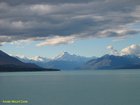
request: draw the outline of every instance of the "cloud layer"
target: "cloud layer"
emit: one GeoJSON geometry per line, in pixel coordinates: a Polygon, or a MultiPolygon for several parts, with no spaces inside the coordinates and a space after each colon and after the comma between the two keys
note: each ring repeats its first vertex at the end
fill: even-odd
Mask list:
{"type": "Polygon", "coordinates": [[[131,44],[133,45],[128,46],[125,48],[124,48],[120,51],[119,51],[116,49],[111,45],[107,46],[108,51],[109,49],[110,54],[115,55],[120,55],[118,56],[127,55],[135,55],[139,57],[140,57],[140,45],[136,44],[131,44]]]}
{"type": "Polygon", "coordinates": [[[110,52],[110,53],[114,55],[118,55],[121,54],[117,51],[119,50],[116,50],[112,45],[108,45],[110,46],[107,46],[107,48],[110,52]]]}
{"type": "Polygon", "coordinates": [[[6,42],[10,42],[22,40],[40,40],[43,42],[37,45],[40,45],[38,46],[51,45],[64,44],[72,42],[78,39],[93,37],[91,38],[117,37],[122,37],[134,35],[140,32],[140,31],[129,27],[129,26],[134,24],[140,22],[140,1],[138,0],[82,0],[11,0],[1,0],[0,3],[0,45],[6,42]]]}
{"type": "Polygon", "coordinates": [[[129,46],[123,49],[122,49],[121,53],[123,54],[121,55],[135,55],[140,57],[140,45],[133,44],[129,46]]]}

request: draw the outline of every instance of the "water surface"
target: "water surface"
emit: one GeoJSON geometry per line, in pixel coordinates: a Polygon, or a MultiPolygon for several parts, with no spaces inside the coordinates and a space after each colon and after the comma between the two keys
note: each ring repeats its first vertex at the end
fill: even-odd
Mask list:
{"type": "MultiPolygon", "coordinates": [[[[83,71],[66,71],[44,72],[22,72],[4,73],[0,73],[0,100],[29,100],[28,104],[24,104],[27,105],[140,105],[140,70],[119,70],[115,71],[111,70],[97,71],[90,71],[87,70],[83,71]]],[[[1,103],[0,103],[0,105],[6,105],[1,103]]]]}

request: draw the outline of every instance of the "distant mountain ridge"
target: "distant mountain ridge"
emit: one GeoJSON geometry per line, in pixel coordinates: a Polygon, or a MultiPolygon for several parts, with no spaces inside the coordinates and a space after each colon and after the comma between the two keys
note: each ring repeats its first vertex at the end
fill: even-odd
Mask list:
{"type": "Polygon", "coordinates": [[[55,57],[50,59],[49,58],[39,57],[43,59],[44,60],[33,60],[25,58],[24,59],[19,57],[17,57],[18,59],[24,62],[29,62],[27,63],[31,62],[29,63],[34,63],[42,67],[47,68],[54,68],[61,69],[65,70],[76,69],[80,66],[84,64],[86,62],[92,59],[97,58],[95,57],[86,57],[73,54],[71,54],[67,52],[64,52],[60,54],[55,57]]]}
{"type": "Polygon", "coordinates": [[[68,52],[64,52],[51,59],[46,58],[42,57],[36,57],[36,60],[30,60],[26,62],[30,63],[34,63],[42,67],[47,68],[55,68],[63,70],[75,70],[88,69],[95,70],[102,69],[100,70],[109,69],[140,69],[140,58],[134,55],[122,55],[124,56],[108,55],[108,54],[101,57],[88,57],[80,56],[73,54],[69,54],[68,52]],[[37,60],[38,59],[40,60],[37,60]]]}
{"type": "Polygon", "coordinates": [[[25,63],[21,61],[16,58],[11,56],[0,50],[0,72],[9,71],[9,72],[12,71],[45,71],[54,70],[52,69],[48,69],[42,68],[36,65],[37,64],[29,63],[25,63]]]}
{"type": "Polygon", "coordinates": [[[52,60],[59,61],[73,61],[77,62],[84,61],[82,62],[87,61],[91,59],[91,57],[86,57],[73,54],[71,54],[67,52],[64,52],[60,54],[52,59],[52,60]]]}
{"type": "Polygon", "coordinates": [[[127,55],[121,56],[109,55],[105,55],[101,57],[100,58],[91,60],[86,63],[86,64],[81,67],[81,69],[94,69],[92,70],[97,69],[140,69],[140,58],[134,55],[127,55]]]}
{"type": "Polygon", "coordinates": [[[82,65],[88,61],[96,57],[88,57],[80,56],[73,54],[69,54],[68,52],[64,52],[55,57],[51,60],[48,62],[47,63],[47,67],[53,67],[58,68],[64,70],[75,70],[82,65]]]}
{"type": "Polygon", "coordinates": [[[22,66],[20,67],[25,66],[29,68],[34,68],[32,67],[36,68],[38,68],[40,67],[34,64],[26,63],[24,63],[19,60],[15,58],[10,56],[4,52],[0,50],[0,65],[9,65],[22,66]]]}

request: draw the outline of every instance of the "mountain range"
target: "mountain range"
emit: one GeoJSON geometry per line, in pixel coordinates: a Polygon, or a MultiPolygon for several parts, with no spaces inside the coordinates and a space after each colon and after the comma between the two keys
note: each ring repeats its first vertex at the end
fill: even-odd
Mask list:
{"type": "Polygon", "coordinates": [[[26,57],[26,60],[18,57],[19,60],[28,62],[29,63],[35,63],[35,64],[45,68],[55,68],[65,70],[83,70],[88,69],[95,70],[102,69],[100,70],[107,69],[140,69],[140,58],[134,55],[125,55],[121,56],[113,55],[105,55],[101,57],[88,57],[80,56],[73,54],[69,54],[68,52],[64,52],[55,57],[50,59],[49,58],[39,57],[34,57],[37,59],[27,59],[26,57]]]}
{"type": "Polygon", "coordinates": [[[101,57],[100,58],[91,60],[89,61],[80,68],[83,69],[93,69],[91,70],[96,69],[101,69],[99,70],[106,69],[140,69],[140,58],[134,55],[127,55],[121,56],[109,55],[105,55],[101,57]]]}
{"type": "Polygon", "coordinates": [[[49,71],[54,70],[56,69],[51,69],[43,68],[35,64],[31,63],[26,63],[21,61],[16,58],[11,56],[0,50],[0,72],[5,72],[9,71],[7,72],[18,71],[49,71]]]}
{"type": "Polygon", "coordinates": [[[16,58],[24,62],[29,63],[33,63],[42,67],[47,68],[55,68],[65,70],[73,70],[78,68],[84,64],[88,61],[92,59],[94,59],[97,57],[86,57],[73,54],[71,54],[67,52],[64,52],[60,54],[53,58],[49,58],[51,59],[47,58],[38,56],[31,58],[24,57],[20,57],[16,56],[16,58]]]}
{"type": "Polygon", "coordinates": [[[73,54],[69,54],[68,52],[64,52],[55,57],[50,59],[48,58],[37,56],[33,58],[21,57],[14,57],[9,55],[2,51],[0,51],[0,72],[7,71],[49,71],[64,70],[92,70],[117,69],[140,69],[140,59],[138,56],[134,55],[125,55],[121,56],[113,55],[105,55],[101,57],[88,57],[80,56],[73,54]],[[54,68],[52,69],[47,69],[49,68],[54,68]]]}

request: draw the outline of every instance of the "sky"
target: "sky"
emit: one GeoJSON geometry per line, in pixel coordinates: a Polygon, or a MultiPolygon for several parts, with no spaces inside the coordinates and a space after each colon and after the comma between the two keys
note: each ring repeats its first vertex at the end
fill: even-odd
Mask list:
{"type": "Polygon", "coordinates": [[[0,0],[0,49],[10,54],[15,55],[34,56],[53,57],[57,55],[62,52],[68,52],[72,54],[75,54],[83,56],[101,56],[109,53],[118,55],[133,54],[140,56],[140,0],[0,0]]]}

